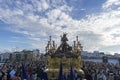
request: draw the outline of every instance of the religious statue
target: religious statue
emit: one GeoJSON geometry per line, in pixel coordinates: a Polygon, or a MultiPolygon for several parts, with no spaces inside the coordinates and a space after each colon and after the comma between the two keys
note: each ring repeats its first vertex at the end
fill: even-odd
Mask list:
{"type": "Polygon", "coordinates": [[[79,47],[79,43],[81,45],[79,41],[78,40],[78,36],[77,39],[74,43],[74,46],[70,46],[67,42],[68,40],[67,35],[65,32],[61,37],[61,42],[59,46],[57,47],[55,47],[55,45],[54,41],[51,40],[51,36],[50,39],[50,41],[48,46],[48,50],[46,54],[46,58],[47,64],[48,69],[46,71],[49,79],[52,80],[59,80],[56,78],[58,78],[60,63],[60,61],[63,65],[63,69],[67,74],[71,74],[69,73],[70,71],[69,72],[70,68],[70,64],[72,64],[73,67],[75,67],[73,68],[77,70],[77,73],[83,77],[85,77],[82,75],[84,75],[81,71],[82,64],[82,60],[80,55],[78,54],[80,54],[82,50],[80,46],[79,47]],[[53,42],[53,46],[52,44],[53,42]]]}
{"type": "Polygon", "coordinates": [[[63,36],[62,38],[61,36],[61,41],[64,42],[68,41],[67,37],[65,36],[68,34],[64,33],[63,36]]]}
{"type": "Polygon", "coordinates": [[[61,43],[62,41],[61,46],[62,52],[67,52],[69,47],[69,45],[67,43],[68,40],[66,36],[68,34],[63,34],[63,37],[61,39],[61,43]]]}

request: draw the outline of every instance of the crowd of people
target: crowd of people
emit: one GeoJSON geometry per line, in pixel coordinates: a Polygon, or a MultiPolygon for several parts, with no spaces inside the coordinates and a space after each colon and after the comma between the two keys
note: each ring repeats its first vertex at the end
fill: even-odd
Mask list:
{"type": "MultiPolygon", "coordinates": [[[[106,63],[101,63],[93,62],[85,61],[84,63],[83,61],[83,65],[82,69],[84,72],[84,79],[89,80],[120,80],[120,66],[112,64],[106,63]]],[[[0,80],[21,80],[22,76],[22,72],[21,67],[22,67],[22,63],[14,62],[16,63],[7,63],[0,65],[0,80]]],[[[28,80],[50,80],[47,78],[47,74],[44,72],[45,68],[45,64],[41,62],[25,62],[27,63],[23,63],[26,69],[27,77],[28,75],[28,80]]],[[[83,80],[81,76],[81,79],[78,80],[82,80],[83,80]]],[[[77,80],[79,79],[75,79],[77,80]]]]}
{"type": "Polygon", "coordinates": [[[22,75],[22,67],[25,67],[26,72],[27,76],[27,80],[40,80],[44,79],[45,80],[49,80],[45,78],[47,78],[46,72],[45,74],[44,70],[45,66],[44,63],[38,62],[31,62],[21,63],[15,62],[17,63],[7,63],[0,65],[0,80],[20,80],[24,79],[22,77],[26,76],[24,75],[22,75]]]}
{"type": "Polygon", "coordinates": [[[83,68],[82,68],[85,74],[85,78],[88,80],[120,80],[120,66],[108,63],[105,63],[101,62],[103,63],[93,62],[85,61],[87,62],[83,62],[83,68]]]}

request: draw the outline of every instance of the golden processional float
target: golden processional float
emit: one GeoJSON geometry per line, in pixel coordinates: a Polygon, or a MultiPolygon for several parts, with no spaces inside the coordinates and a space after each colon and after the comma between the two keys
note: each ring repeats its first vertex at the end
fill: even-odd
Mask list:
{"type": "Polygon", "coordinates": [[[46,48],[46,55],[45,53],[47,66],[48,70],[47,68],[46,72],[48,76],[48,79],[51,80],[58,80],[58,79],[60,64],[62,62],[63,71],[65,75],[69,75],[70,71],[70,65],[71,63],[73,67],[76,72],[83,77],[84,77],[84,74],[81,69],[82,65],[82,61],[81,56],[80,57],[82,51],[82,47],[80,41],[78,41],[78,36],[76,37],[76,41],[72,42],[75,44],[73,46],[69,46],[68,42],[67,44],[68,38],[65,36],[67,35],[65,32],[61,38],[61,42],[60,46],[57,47],[55,43],[56,42],[52,40],[50,35],[50,40],[49,40],[47,45],[46,48]]]}

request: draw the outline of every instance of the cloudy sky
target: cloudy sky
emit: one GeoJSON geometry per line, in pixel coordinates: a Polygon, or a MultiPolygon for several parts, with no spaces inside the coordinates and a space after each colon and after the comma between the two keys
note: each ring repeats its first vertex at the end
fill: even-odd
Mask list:
{"type": "Polygon", "coordinates": [[[72,45],[72,43],[75,39],[75,35],[76,37],[78,35],[84,50],[90,51],[94,51],[96,50],[113,53],[116,52],[120,53],[120,0],[0,0],[0,47],[0,51],[9,50],[20,49],[18,50],[25,49],[33,49],[38,48],[43,52],[50,35],[52,36],[53,40],[55,40],[59,45],[60,41],[60,37],[63,33],[64,32],[68,33],[67,37],[68,35],[70,45],[72,45]]]}

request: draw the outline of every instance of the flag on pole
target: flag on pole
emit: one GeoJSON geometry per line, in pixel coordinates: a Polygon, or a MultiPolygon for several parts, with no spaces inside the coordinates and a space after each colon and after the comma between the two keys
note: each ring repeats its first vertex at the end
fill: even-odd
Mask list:
{"type": "Polygon", "coordinates": [[[21,80],[28,80],[28,78],[25,67],[22,63],[22,76],[21,80]]]}
{"type": "Polygon", "coordinates": [[[64,80],[62,67],[62,63],[60,61],[60,67],[59,71],[58,80],[64,80]]]}

